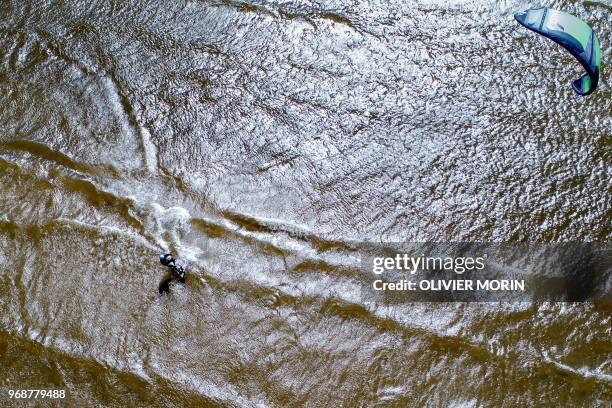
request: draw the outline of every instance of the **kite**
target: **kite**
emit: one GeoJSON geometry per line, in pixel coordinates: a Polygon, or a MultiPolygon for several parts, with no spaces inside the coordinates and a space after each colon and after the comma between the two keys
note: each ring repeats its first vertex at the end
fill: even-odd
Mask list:
{"type": "Polygon", "coordinates": [[[523,11],[514,15],[515,19],[526,28],[546,37],[560,45],[572,54],[581,64],[588,73],[571,83],[573,88],[579,95],[589,95],[596,89],[600,74],[601,53],[598,39],[591,27],[581,20],[573,15],[546,7],[523,11]]]}

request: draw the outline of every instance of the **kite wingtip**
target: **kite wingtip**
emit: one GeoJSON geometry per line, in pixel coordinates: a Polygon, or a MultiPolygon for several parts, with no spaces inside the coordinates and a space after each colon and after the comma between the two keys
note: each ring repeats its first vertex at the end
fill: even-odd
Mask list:
{"type": "Polygon", "coordinates": [[[529,10],[525,10],[527,11],[518,12],[514,14],[514,19],[522,25],[526,26],[527,25],[526,23],[527,17],[529,10]]]}

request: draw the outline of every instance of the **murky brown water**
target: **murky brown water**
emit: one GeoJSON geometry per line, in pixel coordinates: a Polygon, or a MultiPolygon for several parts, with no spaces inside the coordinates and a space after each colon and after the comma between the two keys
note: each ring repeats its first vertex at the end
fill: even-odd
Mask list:
{"type": "Polygon", "coordinates": [[[581,69],[570,55],[515,24],[512,14],[534,5],[525,1],[432,1],[415,3],[386,1],[147,1],[2,1],[0,11],[0,388],[64,388],[71,406],[602,406],[610,404],[612,377],[611,308],[589,304],[377,304],[364,288],[372,280],[359,271],[349,242],[356,240],[384,241],[609,241],[609,178],[612,99],[608,79],[610,2],[547,2],[550,6],[580,15],[594,27],[602,45],[602,77],[598,91],[587,99],[576,96],[569,85],[581,69]],[[188,284],[160,300],[156,289],[165,272],[156,259],[166,249],[189,262],[188,284]]]}

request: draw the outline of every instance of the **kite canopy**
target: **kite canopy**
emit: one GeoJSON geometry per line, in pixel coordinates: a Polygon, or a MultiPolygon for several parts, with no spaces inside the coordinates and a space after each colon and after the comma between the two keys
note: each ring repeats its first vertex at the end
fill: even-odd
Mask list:
{"type": "Polygon", "coordinates": [[[584,76],[572,82],[573,89],[580,95],[588,95],[596,89],[599,80],[600,68],[600,44],[592,28],[575,16],[546,7],[531,9],[514,15],[515,19],[521,24],[527,28],[552,40],[566,49],[580,62],[587,72],[584,76]]]}

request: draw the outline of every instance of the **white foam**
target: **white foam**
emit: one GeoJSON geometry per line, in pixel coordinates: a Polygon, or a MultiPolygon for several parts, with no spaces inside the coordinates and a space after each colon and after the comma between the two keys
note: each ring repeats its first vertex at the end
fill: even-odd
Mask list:
{"type": "Polygon", "coordinates": [[[140,133],[142,144],[144,151],[144,159],[147,169],[150,174],[155,174],[157,167],[157,150],[156,146],[152,143],[151,138],[150,132],[147,128],[140,126],[140,133]]]}
{"type": "Polygon", "coordinates": [[[177,251],[176,256],[188,261],[196,261],[201,255],[203,251],[199,248],[184,243],[182,238],[190,232],[191,222],[192,218],[188,210],[182,207],[175,207],[165,208],[157,203],[151,203],[149,206],[151,210],[150,213],[151,219],[145,229],[153,229],[152,234],[158,245],[165,250],[169,250],[173,246],[177,251]],[[163,237],[169,236],[170,242],[163,237]]]}
{"type": "Polygon", "coordinates": [[[600,369],[591,370],[585,367],[577,368],[572,367],[568,365],[555,360],[549,356],[546,351],[542,353],[544,360],[554,365],[560,369],[565,371],[570,372],[583,377],[589,377],[607,381],[612,383],[612,375],[601,371],[600,369]]]}

